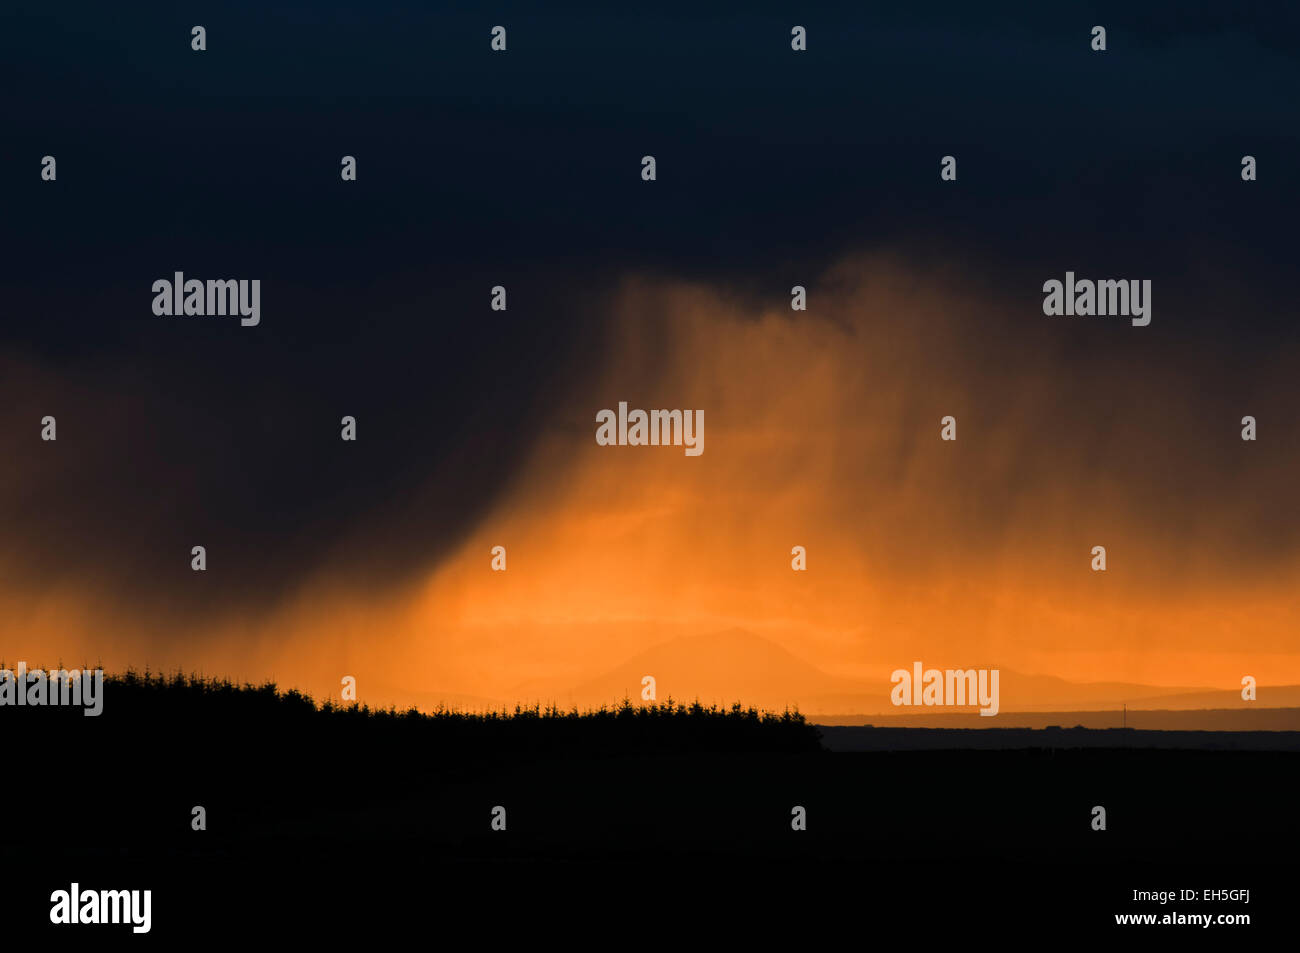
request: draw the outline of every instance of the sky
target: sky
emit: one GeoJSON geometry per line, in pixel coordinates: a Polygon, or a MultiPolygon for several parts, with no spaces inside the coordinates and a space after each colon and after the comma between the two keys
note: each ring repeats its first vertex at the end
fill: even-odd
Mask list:
{"type": "Polygon", "coordinates": [[[921,659],[1094,681],[1233,688],[1246,673],[1272,684],[1299,683],[1294,265],[1299,163],[1297,14],[1265,6],[1085,5],[871,9],[753,4],[717,15],[670,3],[650,12],[589,4],[502,7],[244,3],[206,10],[21,7],[0,42],[6,101],[4,311],[0,323],[0,656],[200,670],[330,691],[349,673],[372,702],[425,693],[503,701],[587,682],[658,644],[739,629],[772,642],[835,678],[872,679],[921,659]],[[262,323],[153,315],[151,284],[173,275],[262,280],[262,323]],[[705,451],[597,446],[594,415],[619,403],[705,411],[705,451]],[[1065,275],[1152,280],[1152,322],[1043,315],[1043,283],[1065,275]],[[793,24],[808,27],[808,51],[789,49],[793,24]],[[339,440],[341,416],[357,417],[357,442],[339,440]],[[941,156],[957,157],[958,181],[940,181],[941,156]],[[1241,181],[1241,156],[1257,157],[1259,180],[1241,181]],[[808,572],[790,570],[793,545],[808,548],[808,572]],[[509,31],[505,54],[488,49],[496,23],[509,31]],[[208,50],[189,49],[195,21],[208,29],[208,50]],[[492,286],[508,288],[508,311],[489,309],[492,286]],[[1092,25],[1107,26],[1108,50],[1090,50],[1092,25]],[[341,156],[357,157],[357,181],[340,181],[341,156]],[[794,284],[808,288],[808,311],[789,309],[794,284]],[[57,417],[58,440],[40,441],[42,416],[57,417]],[[191,571],[190,548],[205,545],[209,569],[191,571]],[[490,571],[494,545],[507,547],[508,571],[490,571]],[[1107,572],[1089,569],[1094,545],[1107,547],[1107,572]],[[1239,439],[1245,414],[1258,418],[1258,440],[1239,439]],[[57,157],[57,181],[40,180],[43,155],[57,157]],[[956,416],[958,440],[940,441],[943,416],[956,416]],[[657,181],[640,179],[645,154],[656,156],[657,181]]]}

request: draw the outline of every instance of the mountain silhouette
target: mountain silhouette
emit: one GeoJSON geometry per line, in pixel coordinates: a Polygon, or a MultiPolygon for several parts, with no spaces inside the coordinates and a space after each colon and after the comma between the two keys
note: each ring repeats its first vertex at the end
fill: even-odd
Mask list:
{"type": "MultiPolygon", "coordinates": [[[[569,687],[531,683],[522,687],[521,697],[582,707],[616,703],[624,698],[640,701],[643,677],[652,676],[656,683],[656,698],[724,704],[736,702],[774,710],[797,706],[804,714],[931,714],[940,709],[893,706],[889,697],[893,686],[887,679],[863,679],[832,676],[771,641],[739,628],[712,634],[674,638],[647,649],[612,670],[569,687]]],[[[1173,709],[1245,707],[1237,691],[1191,686],[1156,686],[1124,682],[1077,683],[1053,676],[1022,674],[983,660],[921,658],[927,668],[999,668],[1001,711],[1106,710],[1128,704],[1129,708],[1173,709]]],[[[1268,688],[1271,708],[1300,703],[1300,688],[1268,688]]],[[[913,658],[899,659],[897,667],[911,669],[913,658]]]]}
{"type": "Polygon", "coordinates": [[[640,700],[644,675],[655,677],[657,701],[668,699],[724,704],[740,701],[748,705],[775,710],[802,704],[804,700],[830,695],[863,695],[863,682],[830,676],[771,641],[737,628],[710,635],[680,637],[660,644],[638,654],[606,674],[574,686],[568,697],[578,705],[609,703],[625,698],[640,700]]]}

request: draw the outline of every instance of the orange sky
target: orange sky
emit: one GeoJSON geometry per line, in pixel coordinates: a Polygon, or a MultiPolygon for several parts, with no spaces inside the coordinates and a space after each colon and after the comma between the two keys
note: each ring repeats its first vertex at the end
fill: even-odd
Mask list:
{"type": "MultiPolygon", "coordinates": [[[[330,691],[344,674],[356,675],[363,699],[382,702],[416,691],[504,700],[557,691],[607,672],[648,647],[672,638],[739,628],[763,636],[833,676],[879,679],[917,659],[939,667],[997,667],[1076,680],[1234,688],[1247,673],[1265,684],[1300,683],[1295,555],[1255,544],[1262,514],[1290,506],[1293,476],[1249,458],[1258,447],[1237,440],[1239,407],[1217,416],[1186,393],[1197,372],[1172,348],[1156,363],[1112,326],[1062,326],[1041,315],[1018,314],[975,279],[950,272],[921,274],[887,259],[849,259],[810,286],[809,314],[794,314],[781,294],[759,305],[751,295],[645,277],[630,277],[611,306],[617,331],[593,380],[560,395],[515,482],[456,553],[404,588],[357,590],[342,564],[322,572],[272,610],[177,619],[84,586],[9,585],[3,592],[6,660],[175,666],[330,691]],[[704,454],[688,458],[680,448],[596,446],[595,413],[622,400],[641,407],[704,409],[704,454]],[[1112,357],[1082,367],[1069,361],[1072,336],[1112,334],[1112,357]],[[808,572],[792,572],[790,550],[797,543],[808,550],[808,572]],[[1109,571],[1090,571],[1092,546],[1107,546],[1109,571]],[[957,417],[958,441],[940,441],[940,417],[957,417]],[[506,546],[508,571],[490,571],[490,549],[506,546]]],[[[1280,368],[1260,368],[1261,394],[1282,380],[1280,368]]]]}

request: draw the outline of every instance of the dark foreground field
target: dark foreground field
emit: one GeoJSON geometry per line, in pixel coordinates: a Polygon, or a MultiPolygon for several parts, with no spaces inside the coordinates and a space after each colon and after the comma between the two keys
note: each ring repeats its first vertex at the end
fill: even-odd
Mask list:
{"type": "MultiPolygon", "coordinates": [[[[519,916],[568,917],[575,930],[608,916],[639,937],[707,915],[743,933],[832,920],[872,937],[913,925],[985,936],[1034,930],[1115,933],[1114,914],[1170,909],[1132,901],[1134,889],[1252,889],[1251,904],[1205,908],[1254,914],[1254,937],[1288,919],[1300,843],[1295,738],[1278,737],[1292,751],[1158,749],[1158,732],[1118,747],[1075,747],[1062,732],[1025,732],[1024,746],[989,750],[917,744],[925,750],[828,751],[803,719],[663,706],[580,717],[525,713],[509,718],[426,717],[318,709],[306,700],[262,690],[137,679],[109,684],[100,718],[55,708],[0,710],[8,752],[0,865],[4,923],[48,929],[49,892],[70,885],[153,889],[154,926],[149,939],[270,929],[298,934],[476,923],[492,930],[548,930],[519,916]],[[1107,830],[1092,830],[1092,808],[1105,806],[1107,830]],[[806,809],[807,831],[790,829],[795,806],[806,809]],[[207,830],[192,830],[193,807],[206,808],[207,830]],[[491,829],[497,806],[505,808],[506,830],[491,829]]],[[[891,729],[897,749],[909,747],[907,729],[891,729]]]]}

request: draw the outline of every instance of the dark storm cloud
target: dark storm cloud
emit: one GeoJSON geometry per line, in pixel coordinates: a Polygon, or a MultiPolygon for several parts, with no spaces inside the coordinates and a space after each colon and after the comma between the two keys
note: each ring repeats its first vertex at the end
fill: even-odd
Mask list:
{"type": "MultiPolygon", "coordinates": [[[[498,497],[554,402],[598,366],[608,321],[604,292],[625,268],[719,281],[748,296],[777,298],[847,250],[886,248],[925,267],[949,263],[985,276],[990,295],[1031,316],[1039,312],[1041,281],[1064,273],[1151,278],[1156,285],[1154,334],[1133,346],[1212,382],[1227,414],[1260,356],[1294,345],[1292,293],[1300,148],[1293,116],[1297,79],[1294,14],[1197,12],[1172,4],[1132,14],[1125,7],[868,9],[766,4],[723,15],[686,7],[624,14],[605,5],[449,10],[334,3],[255,5],[181,13],[170,7],[112,9],[84,4],[20,12],[2,40],[5,84],[16,90],[0,165],[6,196],[0,504],[5,557],[32,586],[85,577],[158,605],[273,600],[322,563],[370,580],[395,580],[440,558],[498,497]],[[263,324],[247,330],[231,319],[154,317],[150,284],[179,270],[191,277],[262,279],[263,324]],[[227,582],[219,597],[196,595],[187,552],[201,542],[227,582]],[[791,17],[810,28],[809,54],[789,53],[791,17]],[[499,22],[511,30],[508,54],[488,52],[488,29],[499,22]],[[1243,185],[1237,165],[1245,152],[1260,157],[1261,181],[1243,185]],[[1086,40],[1094,22],[1108,25],[1111,49],[1093,55],[1086,40]],[[938,183],[939,156],[958,156],[959,182],[938,183]],[[59,443],[40,444],[38,420],[58,416],[59,443]],[[359,418],[358,444],[338,440],[341,415],[359,418]],[[489,311],[489,288],[508,286],[510,311],[489,311]],[[656,154],[660,181],[639,181],[639,158],[656,154]],[[339,157],[358,157],[359,181],[339,182],[339,157]],[[58,183],[39,182],[39,158],[58,157],[58,183]],[[192,23],[208,27],[209,51],[189,50],[192,23]]],[[[1083,335],[1055,359],[1077,368],[1112,343],[1083,335]]]]}

